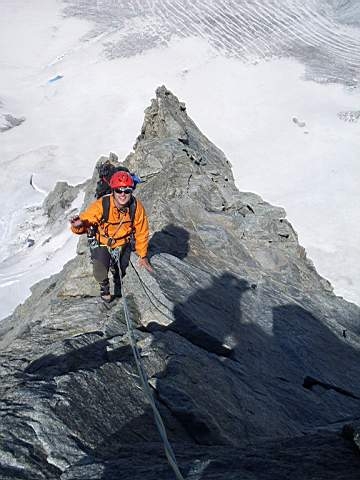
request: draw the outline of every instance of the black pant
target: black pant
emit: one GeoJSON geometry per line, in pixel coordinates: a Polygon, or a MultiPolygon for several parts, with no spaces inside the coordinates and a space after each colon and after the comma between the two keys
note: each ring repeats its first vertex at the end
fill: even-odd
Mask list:
{"type": "MultiPolygon", "coordinates": [[[[93,267],[93,273],[95,278],[98,283],[101,283],[108,279],[108,272],[110,268],[113,274],[114,279],[115,283],[119,278],[119,271],[117,261],[116,263],[108,250],[107,246],[100,246],[96,247],[91,247],[91,256],[93,267]]],[[[124,276],[130,260],[131,250],[130,244],[127,244],[121,247],[120,261],[120,265],[122,276],[124,276]]]]}

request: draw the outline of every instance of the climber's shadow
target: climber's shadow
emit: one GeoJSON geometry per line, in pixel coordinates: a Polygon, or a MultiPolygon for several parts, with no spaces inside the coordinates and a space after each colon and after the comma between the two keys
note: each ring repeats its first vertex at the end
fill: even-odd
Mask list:
{"type": "Polygon", "coordinates": [[[167,253],[176,257],[182,260],[186,257],[189,251],[189,242],[190,236],[188,231],[181,227],[171,224],[169,224],[160,231],[155,232],[151,238],[149,244],[149,259],[154,255],[161,253],[167,253]]]}
{"type": "Polygon", "coordinates": [[[232,358],[239,340],[243,334],[241,303],[242,296],[249,290],[253,288],[246,280],[236,276],[231,273],[226,272],[218,277],[214,276],[211,284],[203,288],[198,289],[183,302],[175,303],[175,296],[182,286],[176,284],[176,279],[168,279],[163,288],[168,298],[174,302],[173,321],[167,325],[163,325],[156,322],[149,322],[146,327],[148,332],[161,332],[172,331],[187,339],[192,344],[217,355],[232,358]]]}
{"type": "Polygon", "coordinates": [[[210,352],[227,357],[232,357],[234,347],[238,344],[241,325],[241,301],[243,294],[251,288],[248,282],[230,273],[224,273],[220,276],[213,278],[212,284],[206,288],[197,290],[184,302],[174,306],[174,320],[169,329],[188,339],[192,343],[210,352]]]}

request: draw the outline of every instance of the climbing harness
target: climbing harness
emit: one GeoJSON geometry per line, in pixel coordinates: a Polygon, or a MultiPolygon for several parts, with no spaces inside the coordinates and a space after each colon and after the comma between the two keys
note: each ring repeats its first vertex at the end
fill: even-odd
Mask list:
{"type": "Polygon", "coordinates": [[[132,322],[123,288],[123,281],[120,261],[122,246],[110,252],[117,263],[119,274],[121,289],[123,293],[123,307],[130,343],[137,368],[139,377],[143,388],[143,391],[152,408],[156,425],[164,445],[164,448],[167,459],[175,474],[177,480],[184,480],[184,479],[177,464],[176,458],[173,450],[169,442],[164,424],[155,402],[153,395],[148,382],[148,378],[142,362],[139,350],[138,350],[132,322]]]}

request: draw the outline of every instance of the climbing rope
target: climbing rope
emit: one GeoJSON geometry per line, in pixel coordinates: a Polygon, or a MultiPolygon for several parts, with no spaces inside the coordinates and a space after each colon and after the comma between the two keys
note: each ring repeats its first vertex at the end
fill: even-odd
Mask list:
{"type": "Polygon", "coordinates": [[[123,302],[123,307],[130,343],[137,368],[139,377],[143,388],[144,393],[151,406],[153,412],[156,425],[164,445],[164,448],[167,459],[175,474],[177,480],[184,480],[184,479],[177,464],[176,458],[173,450],[169,442],[164,424],[155,402],[152,391],[150,387],[147,375],[145,371],[137,345],[132,322],[123,288],[123,281],[120,261],[121,255],[121,247],[112,251],[113,257],[117,264],[119,273],[123,302]]]}

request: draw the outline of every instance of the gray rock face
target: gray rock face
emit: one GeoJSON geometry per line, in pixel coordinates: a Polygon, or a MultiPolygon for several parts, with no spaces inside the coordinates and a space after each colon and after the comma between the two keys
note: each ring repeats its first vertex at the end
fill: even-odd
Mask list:
{"type": "MultiPolygon", "coordinates": [[[[11,129],[20,125],[25,121],[25,117],[20,117],[18,118],[8,113],[1,113],[0,111],[0,133],[5,132],[11,129]]],[[[1,107],[1,102],[0,105],[1,107]]]]}
{"type": "Polygon", "coordinates": [[[360,111],[347,111],[343,112],[340,112],[338,115],[339,118],[347,122],[358,122],[360,118],[360,111]]]}
{"type": "Polygon", "coordinates": [[[17,127],[23,123],[24,121],[25,123],[25,117],[14,117],[16,116],[9,114],[11,113],[6,113],[3,111],[4,105],[0,98],[0,133],[2,133],[12,129],[12,128],[17,127]]]}
{"type": "Polygon", "coordinates": [[[57,183],[53,191],[48,194],[43,203],[43,208],[44,212],[48,217],[48,224],[52,225],[56,223],[56,222],[72,204],[79,192],[80,188],[79,186],[75,187],[69,185],[65,182],[57,182],[57,183]]]}
{"type": "MultiPolygon", "coordinates": [[[[141,133],[125,164],[145,179],[136,192],[147,208],[153,232],[149,250],[154,273],[139,269],[134,255],[125,278],[125,298],[134,322],[142,360],[185,478],[193,479],[311,479],[354,479],[358,475],[360,460],[355,448],[357,435],[340,436],[343,427],[357,420],[360,396],[359,361],[360,308],[334,295],[330,284],[315,272],[282,208],[271,206],[255,194],[239,192],[234,184],[231,168],[223,153],[205,137],[187,115],[185,106],[164,87],[160,87],[146,113],[141,133]]],[[[61,273],[34,286],[32,296],[0,325],[1,366],[0,405],[0,479],[171,479],[175,476],[167,464],[149,406],[142,391],[129,344],[123,310],[123,299],[113,302],[109,310],[97,300],[97,286],[92,277],[85,240],[80,241],[77,257],[67,264],[61,273]]],[[[96,177],[94,173],[85,201],[92,199],[96,177]]]]}

